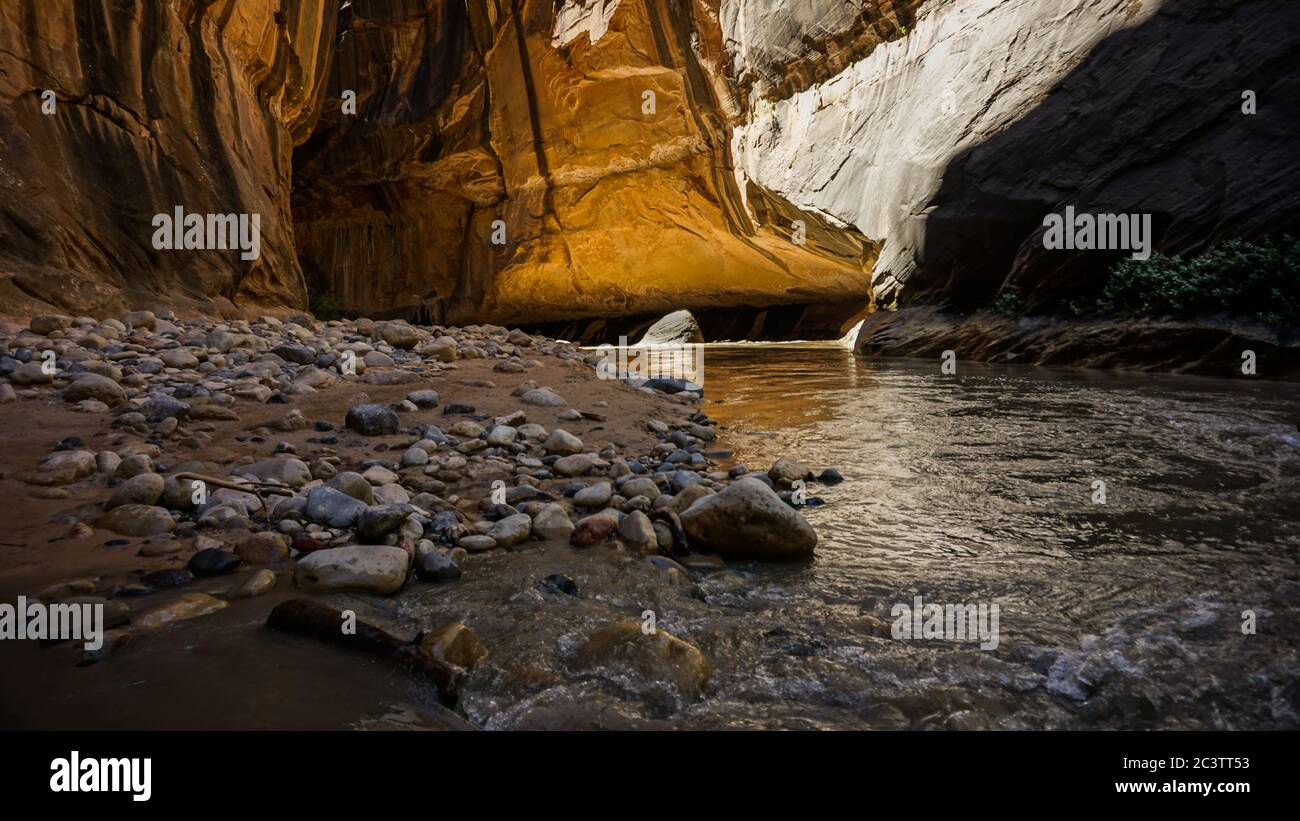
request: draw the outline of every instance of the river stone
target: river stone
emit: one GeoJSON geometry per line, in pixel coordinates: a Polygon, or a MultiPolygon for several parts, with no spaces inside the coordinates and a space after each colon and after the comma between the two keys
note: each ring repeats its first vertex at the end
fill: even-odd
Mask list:
{"type": "Polygon", "coordinates": [[[574,497],[574,504],[581,507],[598,508],[605,506],[612,497],[612,486],[607,482],[602,482],[588,486],[577,492],[574,497]]]}
{"type": "Polygon", "coordinates": [[[315,362],[316,354],[312,349],[302,345],[282,344],[271,349],[270,353],[274,354],[287,362],[302,365],[311,365],[315,362]]]}
{"type": "Polygon", "coordinates": [[[369,544],[380,543],[386,535],[397,529],[414,510],[409,504],[387,504],[367,507],[360,513],[357,522],[357,537],[361,542],[369,544]]]}
{"type": "Polygon", "coordinates": [[[488,656],[488,652],[474,632],[463,623],[454,623],[437,631],[427,634],[421,640],[419,647],[420,653],[437,661],[451,664],[469,670],[473,668],[488,656]]]}
{"type": "Polygon", "coordinates": [[[164,478],[152,472],[145,472],[134,476],[118,486],[105,504],[105,510],[109,510],[129,504],[135,504],[151,506],[156,504],[163,492],[165,483],[164,478]]]}
{"type": "Polygon", "coordinates": [[[460,538],[457,542],[457,546],[466,550],[471,553],[483,552],[497,548],[497,543],[495,539],[489,535],[479,534],[475,534],[460,538]]]}
{"type": "Polygon", "coordinates": [[[419,343],[419,335],[416,329],[406,323],[396,322],[388,322],[382,328],[381,335],[384,340],[395,347],[403,349],[412,349],[419,343]]]}
{"type": "Polygon", "coordinates": [[[497,544],[509,546],[524,542],[531,534],[532,518],[526,514],[521,513],[508,516],[492,524],[487,535],[491,536],[497,544]]]}
{"type": "Polygon", "coordinates": [[[62,395],[65,401],[76,402],[87,400],[94,400],[99,401],[110,407],[114,407],[122,403],[126,398],[125,390],[111,378],[91,373],[82,374],[63,391],[62,395]]]}
{"type": "Polygon", "coordinates": [[[83,450],[58,452],[45,457],[38,465],[35,471],[27,476],[26,481],[33,484],[49,486],[68,485],[92,475],[96,472],[97,462],[95,453],[83,450]]]}
{"type": "Polygon", "coordinates": [[[618,664],[631,666],[638,676],[650,681],[660,681],[672,684],[685,695],[696,696],[707,682],[710,674],[710,666],[706,657],[697,647],[659,628],[648,634],[644,632],[640,622],[627,620],[601,628],[593,633],[577,654],[577,663],[584,668],[606,667],[618,664]]]}
{"type": "Polygon", "coordinates": [[[787,487],[791,486],[796,481],[811,478],[811,472],[807,467],[796,461],[786,458],[781,458],[774,463],[768,473],[769,478],[787,487]]]}
{"type": "Polygon", "coordinates": [[[151,609],[132,619],[132,626],[139,630],[154,630],[176,622],[214,613],[228,606],[226,602],[204,593],[193,592],[184,594],[172,602],[151,609]]]}
{"type": "Polygon", "coordinates": [[[459,578],[462,574],[461,569],[449,555],[439,550],[429,550],[419,555],[417,559],[417,572],[421,578],[431,581],[447,581],[459,578]]]}
{"type": "Polygon", "coordinates": [[[191,353],[187,351],[176,349],[159,351],[157,355],[166,367],[178,369],[196,369],[199,365],[199,359],[191,353]]]}
{"type": "Polygon", "coordinates": [[[351,497],[368,505],[374,503],[373,486],[362,475],[351,471],[343,471],[328,479],[327,485],[340,491],[351,497]]]}
{"type": "Polygon", "coordinates": [[[250,564],[268,564],[283,561],[289,558],[289,547],[286,539],[278,533],[268,531],[251,534],[235,546],[235,553],[241,561],[250,564]]]}
{"type": "Polygon", "coordinates": [[[207,548],[197,552],[189,561],[187,567],[197,577],[207,577],[226,574],[234,571],[241,564],[241,559],[233,552],[217,548],[207,548]]]}
{"type": "Polygon", "coordinates": [[[770,559],[798,558],[812,555],[817,541],[817,534],[803,517],[784,503],[773,490],[760,481],[746,478],[739,480],[720,492],[699,500],[680,515],[682,524],[693,546],[700,545],[725,556],[770,559]]]}
{"type": "Polygon", "coordinates": [[[656,532],[648,516],[639,510],[635,510],[628,514],[619,525],[618,530],[619,538],[624,542],[635,547],[652,552],[656,550],[658,546],[656,532]]]}
{"type": "Polygon", "coordinates": [[[630,499],[639,496],[644,496],[652,501],[661,495],[661,491],[658,485],[651,479],[647,477],[637,477],[622,483],[619,487],[619,494],[630,499]]]}
{"type": "Polygon", "coordinates": [[[385,406],[377,404],[362,404],[351,407],[346,414],[345,424],[347,428],[354,430],[366,436],[377,436],[396,434],[399,428],[399,419],[393,410],[385,406]]]}
{"type": "Polygon", "coordinates": [[[351,527],[356,520],[366,508],[366,504],[330,486],[317,486],[310,491],[307,498],[306,515],[310,520],[332,527],[351,527]]]}
{"type": "Polygon", "coordinates": [[[489,446],[500,447],[504,447],[513,443],[518,436],[518,431],[516,428],[502,424],[494,426],[487,436],[486,442],[489,446]]]}
{"type": "Polygon", "coordinates": [[[520,397],[520,401],[525,404],[537,406],[552,407],[561,407],[567,404],[565,400],[548,388],[536,388],[525,393],[520,397]]]}
{"type": "Polygon", "coordinates": [[[560,457],[552,466],[555,473],[561,476],[570,477],[580,475],[590,470],[594,465],[595,459],[594,455],[584,453],[560,457]]]}
{"type": "Polygon", "coordinates": [[[568,456],[581,453],[584,447],[582,440],[567,431],[558,428],[553,430],[543,443],[544,450],[549,454],[556,454],[562,456],[568,456]]]}
{"type": "Polygon", "coordinates": [[[560,539],[567,540],[574,529],[574,525],[570,519],[563,506],[557,503],[548,503],[541,508],[534,517],[532,528],[532,533],[541,539],[560,539]]]}
{"type": "Polygon", "coordinates": [[[578,521],[570,537],[570,543],[576,547],[587,547],[604,542],[613,534],[619,523],[617,512],[609,511],[588,516],[578,521]]]}
{"type": "Polygon", "coordinates": [[[249,598],[264,594],[274,588],[278,579],[276,573],[269,569],[263,568],[257,570],[246,580],[232,589],[227,596],[231,598],[249,598]]]}
{"type": "Polygon", "coordinates": [[[292,487],[300,487],[313,480],[309,466],[301,460],[294,458],[272,458],[260,461],[240,470],[240,474],[247,474],[263,480],[275,480],[292,487]]]}
{"type": "Polygon", "coordinates": [[[425,356],[446,363],[454,362],[457,358],[458,346],[454,338],[444,336],[435,339],[422,349],[425,356]]]}
{"type": "Polygon", "coordinates": [[[436,407],[439,402],[439,396],[436,390],[428,389],[411,392],[405,398],[420,409],[427,409],[436,407]]]}
{"type": "Polygon", "coordinates": [[[145,310],[127,312],[121,320],[127,328],[153,330],[157,324],[157,318],[153,311],[145,310]]]}
{"type": "Polygon", "coordinates": [[[401,547],[352,545],[315,551],[299,559],[295,569],[295,583],[302,590],[314,592],[353,591],[389,595],[398,592],[404,585],[410,560],[407,551],[401,547]]]}
{"type": "Polygon", "coordinates": [[[160,535],[175,530],[175,522],[167,509],[156,506],[130,503],[118,506],[96,519],[96,526],[122,535],[139,537],[160,535]]]}
{"type": "Polygon", "coordinates": [[[685,488],[668,501],[667,508],[672,511],[679,514],[684,512],[700,499],[711,495],[715,492],[699,484],[694,484],[685,488]]]}
{"type": "Polygon", "coordinates": [[[12,382],[17,385],[34,385],[49,384],[53,382],[53,374],[45,372],[42,361],[34,361],[23,364],[11,373],[9,377],[12,382]]]}
{"type": "Polygon", "coordinates": [[[45,314],[35,316],[30,320],[29,328],[34,333],[44,335],[57,331],[67,330],[71,325],[71,318],[64,315],[45,314]]]}
{"type": "Polygon", "coordinates": [[[188,404],[173,397],[163,394],[152,394],[139,409],[149,423],[157,423],[167,418],[175,417],[180,421],[187,417],[190,409],[188,404]]]}
{"type": "Polygon", "coordinates": [[[404,451],[401,458],[401,463],[403,467],[414,467],[422,466],[428,463],[429,459],[428,451],[420,447],[413,445],[404,451]]]}

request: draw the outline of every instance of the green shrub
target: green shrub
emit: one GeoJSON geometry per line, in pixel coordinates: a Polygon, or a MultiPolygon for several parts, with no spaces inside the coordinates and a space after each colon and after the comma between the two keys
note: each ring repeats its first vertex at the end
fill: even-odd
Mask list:
{"type": "Polygon", "coordinates": [[[1147,260],[1124,259],[1111,270],[1101,294],[1093,299],[1077,299],[1065,304],[1066,310],[1078,316],[1090,315],[1108,318],[1167,317],[1181,319],[1225,315],[1257,321],[1270,326],[1300,324],[1300,240],[1286,235],[1282,239],[1253,244],[1237,240],[1228,241],[1197,257],[1185,258],[1155,253],[1147,260]]]}
{"type": "Polygon", "coordinates": [[[1024,300],[1017,286],[1009,286],[1000,292],[987,309],[994,314],[1010,317],[1020,317],[1024,312],[1024,300]]]}
{"type": "Polygon", "coordinates": [[[316,290],[314,283],[309,279],[307,283],[309,311],[319,320],[325,321],[341,319],[342,313],[332,295],[316,290]]]}

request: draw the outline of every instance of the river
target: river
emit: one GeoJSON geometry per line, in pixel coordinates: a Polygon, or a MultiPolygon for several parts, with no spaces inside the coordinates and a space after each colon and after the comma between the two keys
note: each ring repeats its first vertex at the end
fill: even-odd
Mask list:
{"type": "Polygon", "coordinates": [[[719,422],[737,459],[757,468],[789,455],[814,468],[836,467],[847,480],[835,486],[810,486],[826,504],[805,511],[821,537],[815,561],[799,566],[746,566],[750,584],[730,605],[759,634],[740,651],[749,655],[699,712],[744,725],[862,727],[1298,727],[1300,564],[1300,388],[1279,383],[958,363],[957,375],[943,375],[938,361],[864,359],[835,344],[710,346],[705,359],[707,413],[719,422]],[[892,639],[889,629],[895,604],[912,604],[916,595],[926,603],[999,605],[998,649],[981,651],[976,642],[892,639]]]}

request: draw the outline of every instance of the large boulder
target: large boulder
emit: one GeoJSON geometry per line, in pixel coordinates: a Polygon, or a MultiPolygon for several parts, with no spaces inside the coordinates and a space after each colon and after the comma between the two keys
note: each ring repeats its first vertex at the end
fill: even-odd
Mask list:
{"type": "Polygon", "coordinates": [[[351,591],[390,595],[399,591],[405,583],[410,561],[407,551],[399,547],[354,545],[314,551],[299,559],[295,568],[295,583],[302,590],[313,592],[351,591]]]}
{"type": "Polygon", "coordinates": [[[753,479],[741,479],[722,491],[699,500],[679,516],[692,546],[703,546],[724,556],[741,558],[788,559],[811,556],[817,543],[817,535],[805,519],[781,500],[779,496],[763,482],[753,479]]]}

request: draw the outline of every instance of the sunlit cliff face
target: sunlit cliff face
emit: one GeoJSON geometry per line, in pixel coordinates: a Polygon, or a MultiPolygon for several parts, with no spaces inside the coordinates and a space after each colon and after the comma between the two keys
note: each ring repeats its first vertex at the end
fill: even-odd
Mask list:
{"type": "Polygon", "coordinates": [[[764,334],[762,310],[776,306],[812,306],[803,322],[809,335],[840,335],[870,304],[869,274],[877,244],[755,187],[744,190],[732,171],[731,128],[740,114],[715,2],[671,3],[641,0],[557,4],[524,0],[517,2],[476,2],[414,13],[405,5],[372,4],[366,27],[354,28],[342,43],[330,87],[331,98],[356,89],[359,116],[343,116],[333,99],[319,129],[295,157],[295,221],[304,268],[344,305],[372,313],[423,311],[433,318],[539,324],[667,313],[674,308],[751,310],[758,335],[764,334]]]}

